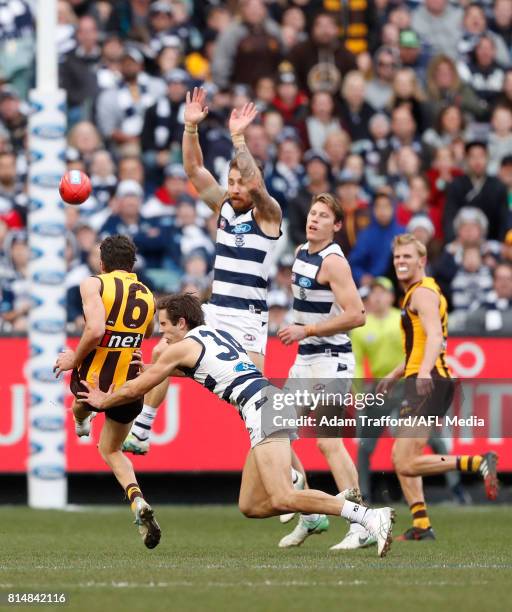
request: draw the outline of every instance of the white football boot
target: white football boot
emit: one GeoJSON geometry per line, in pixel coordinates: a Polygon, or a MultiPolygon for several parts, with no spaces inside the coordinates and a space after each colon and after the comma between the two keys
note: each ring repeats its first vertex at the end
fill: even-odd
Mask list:
{"type": "Polygon", "coordinates": [[[368,509],[369,516],[365,515],[364,522],[365,526],[369,533],[375,537],[377,542],[377,551],[379,557],[384,557],[390,549],[392,542],[392,530],[395,519],[395,509],[388,507],[374,509],[368,509]]]}
{"type": "Polygon", "coordinates": [[[361,525],[357,523],[350,523],[349,529],[342,541],[337,544],[330,547],[330,550],[353,550],[368,547],[377,543],[377,538],[371,534],[361,525]]]}
{"type": "Polygon", "coordinates": [[[75,432],[78,437],[90,436],[91,427],[91,423],[97,414],[96,412],[92,412],[89,416],[82,420],[78,420],[74,417],[75,428],[75,432]]]}
{"type": "Polygon", "coordinates": [[[320,534],[328,530],[329,525],[329,521],[326,515],[320,514],[316,520],[312,521],[307,519],[302,515],[300,515],[299,520],[295,528],[292,532],[281,539],[278,545],[281,548],[286,548],[295,546],[299,546],[310,536],[316,534],[320,534]]]}
{"type": "Polygon", "coordinates": [[[155,548],[158,544],[161,538],[161,529],[154,517],[154,512],[150,505],[141,497],[136,497],[133,503],[133,508],[135,515],[135,520],[134,522],[138,527],[139,532],[143,540],[145,546],[150,549],[155,548]]]}

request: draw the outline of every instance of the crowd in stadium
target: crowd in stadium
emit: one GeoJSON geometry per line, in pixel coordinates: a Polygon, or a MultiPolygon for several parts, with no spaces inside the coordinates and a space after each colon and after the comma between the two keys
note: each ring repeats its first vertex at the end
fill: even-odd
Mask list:
{"type": "MultiPolygon", "coordinates": [[[[59,81],[68,98],[67,166],[90,174],[94,195],[81,207],[66,206],[68,275],[67,282],[69,331],[80,331],[83,324],[79,285],[86,276],[99,272],[99,239],[119,232],[133,237],[139,251],[138,274],[157,294],[184,288],[208,298],[217,220],[193,190],[182,167],[183,104],[187,90],[200,85],[207,90],[209,114],[198,132],[207,167],[224,185],[232,148],[227,122],[231,109],[254,99],[260,112],[259,120],[246,130],[248,149],[263,165],[267,189],[283,208],[284,222],[269,299],[271,332],[287,319],[291,301],[291,271],[293,248],[305,240],[305,220],[312,195],[328,191],[338,196],[344,211],[344,226],[336,237],[347,257],[363,297],[376,277],[393,277],[390,246],[395,235],[409,230],[428,246],[429,269],[450,301],[452,331],[512,333],[512,2],[508,0],[267,0],[58,0],[59,81]]],[[[0,0],[0,332],[26,332],[30,302],[28,282],[27,198],[29,90],[34,86],[35,1],[0,0]]]]}

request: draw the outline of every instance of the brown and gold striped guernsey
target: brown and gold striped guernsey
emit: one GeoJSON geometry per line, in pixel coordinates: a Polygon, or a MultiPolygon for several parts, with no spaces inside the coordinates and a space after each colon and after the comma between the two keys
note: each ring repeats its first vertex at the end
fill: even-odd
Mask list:
{"type": "Polygon", "coordinates": [[[434,370],[443,378],[451,377],[451,373],[446,363],[447,325],[448,324],[447,301],[434,279],[430,277],[425,277],[420,281],[414,284],[408,289],[403,300],[401,314],[401,323],[402,337],[406,361],[404,376],[407,377],[418,373],[424,356],[426,337],[420,318],[417,313],[412,312],[409,307],[413,292],[420,287],[424,287],[435,292],[439,298],[439,315],[441,322],[443,338],[443,348],[435,363],[434,370]]]}
{"type": "Polygon", "coordinates": [[[78,369],[79,380],[94,381],[94,376],[98,376],[100,388],[106,392],[113,382],[116,388],[135,377],[137,372],[136,367],[130,366],[134,350],[140,347],[146,331],[155,314],[154,296],[148,288],[138,281],[136,274],[119,270],[97,276],[101,282],[101,296],[105,309],[105,333],[95,350],[88,354],[78,369]]]}

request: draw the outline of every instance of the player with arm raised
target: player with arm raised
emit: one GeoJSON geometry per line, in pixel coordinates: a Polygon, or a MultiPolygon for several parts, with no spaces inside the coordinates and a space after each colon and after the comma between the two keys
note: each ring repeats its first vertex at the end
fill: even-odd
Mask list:
{"type": "MultiPolygon", "coordinates": [[[[194,88],[193,93],[187,92],[185,110],[185,125],[183,137],[183,159],[185,171],[200,196],[218,217],[214,274],[211,301],[204,306],[207,323],[213,327],[230,332],[242,345],[258,368],[262,371],[267,339],[268,310],[266,301],[268,278],[272,253],[281,234],[282,213],[279,204],[268,194],[260,171],[245,143],[244,132],[257,116],[255,105],[249,102],[240,110],[234,109],[228,122],[234,149],[234,157],[230,164],[227,190],[223,189],[204,166],[198,135],[198,125],[207,115],[206,96],[203,88],[194,88]]],[[[145,454],[149,447],[149,433],[158,407],[166,395],[166,382],[146,400],[144,408],[123,448],[138,454],[145,454]]]]}
{"type": "MultiPolygon", "coordinates": [[[[347,332],[366,323],[364,307],[352,277],[349,265],[339,245],[334,242],[334,235],[342,226],[342,211],[338,202],[332,195],[325,193],[314,196],[307,219],[306,232],[307,242],[298,247],[292,271],[292,279],[294,324],[278,332],[284,345],[299,341],[298,354],[289,374],[290,385],[317,390],[320,385],[339,393],[350,392],[355,364],[351,343],[347,332]]],[[[327,461],[340,492],[360,502],[357,470],[341,439],[337,437],[318,437],[317,444],[327,461]]],[[[280,541],[279,547],[299,546],[310,535],[324,532],[328,527],[328,519],[323,515],[307,516],[302,514],[294,530],[280,541]]],[[[358,523],[353,523],[344,539],[332,549],[350,549],[363,547],[375,543],[373,536],[358,523]]]]}
{"type": "Polygon", "coordinates": [[[251,447],[244,466],[239,501],[240,510],[248,517],[261,518],[278,515],[285,512],[321,513],[344,517],[362,523],[377,539],[379,556],[384,556],[391,545],[394,511],[390,508],[373,509],[315,490],[295,491],[290,480],[291,461],[290,438],[295,436],[294,421],[297,413],[286,405],[278,405],[276,400],[282,400],[282,390],[272,387],[252,362],[244,349],[230,333],[204,325],[204,315],[198,299],[188,294],[164,297],[158,304],[159,327],[169,345],[154,364],[148,367],[139,377],[124,384],[120,389],[104,392],[87,381],[83,383],[88,390],[79,393],[84,401],[100,410],[109,411],[143,396],[178,369],[211,392],[237,408],[250,435],[251,447]]]}
{"type": "MultiPolygon", "coordinates": [[[[140,348],[143,338],[153,334],[155,306],[153,295],[132,271],[136,256],[136,247],[127,236],[116,235],[107,238],[100,244],[101,264],[101,274],[84,279],[80,287],[86,324],[83,334],[76,351],[66,350],[58,356],[54,369],[58,377],[61,372],[72,370],[70,389],[75,397],[85,388],[80,381],[98,381],[99,387],[106,391],[111,387],[118,387],[138,375],[138,366],[132,362],[134,352],[140,348]]],[[[134,420],[142,409],[142,402],[138,397],[122,404],[107,413],[101,432],[98,447],[100,453],[125,491],[145,545],[153,549],[160,541],[160,529],[154,517],[152,509],[143,497],[131,463],[121,450],[123,442],[134,420]]],[[[72,407],[76,434],[80,436],[89,436],[94,407],[75,400],[72,407]]]]}
{"type": "MultiPolygon", "coordinates": [[[[433,278],[425,276],[426,256],[426,247],[411,234],[404,234],[395,238],[393,246],[393,261],[397,277],[406,293],[402,303],[401,324],[405,361],[397,366],[377,387],[377,392],[387,392],[398,378],[405,377],[405,398],[400,413],[401,417],[414,416],[434,416],[443,417],[449,409],[454,395],[454,382],[446,362],[447,328],[448,324],[447,303],[439,287],[433,278]]],[[[396,539],[417,541],[435,538],[426,509],[422,477],[456,470],[481,474],[484,480],[487,497],[492,500],[496,499],[498,490],[497,471],[497,455],[493,452],[471,456],[441,455],[437,454],[425,455],[423,452],[432,431],[429,427],[403,428],[393,446],[393,462],[406,500],[410,508],[413,520],[413,526],[396,539]]]]}

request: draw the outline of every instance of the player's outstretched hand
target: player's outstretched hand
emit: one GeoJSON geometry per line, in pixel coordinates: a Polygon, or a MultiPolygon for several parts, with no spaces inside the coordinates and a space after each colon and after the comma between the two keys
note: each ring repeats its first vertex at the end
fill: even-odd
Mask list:
{"type": "Polygon", "coordinates": [[[205,103],[206,101],[206,91],[201,87],[194,87],[193,92],[187,91],[186,96],[184,115],[185,123],[189,123],[197,126],[208,114],[208,108],[205,103]]]}
{"type": "Polygon", "coordinates": [[[108,396],[113,394],[115,386],[114,384],[111,385],[107,393],[100,390],[98,384],[98,376],[93,377],[94,385],[85,380],[80,381],[83,386],[88,390],[86,391],[80,391],[76,394],[80,397],[76,400],[80,402],[85,402],[99,410],[103,410],[103,402],[108,396]]]}
{"type": "Polygon", "coordinates": [[[245,130],[253,121],[257,117],[258,111],[254,103],[250,102],[243,106],[240,110],[234,109],[231,113],[229,121],[229,129],[232,136],[236,134],[243,134],[245,130]]]}
{"type": "Polygon", "coordinates": [[[306,337],[306,333],[305,326],[299,325],[289,325],[279,331],[277,335],[280,339],[285,345],[289,345],[296,341],[300,341],[306,337]]]}
{"type": "Polygon", "coordinates": [[[54,366],[53,371],[57,379],[64,371],[72,370],[76,366],[75,361],[75,350],[67,349],[60,353],[58,357],[54,366]]]}

